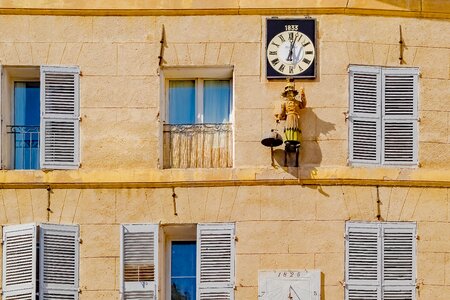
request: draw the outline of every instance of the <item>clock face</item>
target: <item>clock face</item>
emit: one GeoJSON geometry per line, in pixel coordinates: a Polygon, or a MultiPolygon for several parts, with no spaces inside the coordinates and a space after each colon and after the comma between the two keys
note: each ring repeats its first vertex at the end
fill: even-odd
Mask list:
{"type": "Polygon", "coordinates": [[[285,31],[278,34],[269,42],[267,50],[267,58],[270,65],[280,73],[289,76],[299,75],[309,68],[314,61],[315,53],[314,45],[310,38],[303,33],[298,31],[285,31]]]}
{"type": "Polygon", "coordinates": [[[275,271],[259,271],[259,291],[258,299],[263,300],[320,300],[320,271],[318,270],[299,271],[291,270],[279,270],[275,271]]]}
{"type": "Polygon", "coordinates": [[[316,74],[316,51],[315,47],[316,27],[316,23],[315,19],[280,19],[272,18],[267,20],[267,27],[266,68],[267,79],[279,78],[282,79],[289,77],[294,78],[315,78],[316,74]]]}

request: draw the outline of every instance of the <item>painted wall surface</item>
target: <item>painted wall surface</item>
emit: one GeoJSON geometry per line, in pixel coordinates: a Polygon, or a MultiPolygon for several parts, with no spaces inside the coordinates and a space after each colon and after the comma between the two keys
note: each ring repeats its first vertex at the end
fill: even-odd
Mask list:
{"type": "Polygon", "coordinates": [[[285,269],[320,269],[322,273],[322,300],[344,299],[344,263],[345,243],[344,236],[346,220],[377,221],[377,195],[381,201],[381,218],[385,221],[417,221],[418,240],[417,245],[418,300],[447,300],[450,293],[450,242],[448,238],[450,230],[450,190],[445,188],[397,188],[375,187],[341,186],[314,186],[242,187],[176,188],[176,210],[173,203],[172,189],[118,189],[53,190],[51,194],[51,213],[47,212],[47,190],[2,190],[0,201],[0,224],[13,224],[34,222],[69,223],[79,224],[82,242],[80,246],[80,274],[81,300],[96,300],[119,299],[119,258],[120,252],[119,235],[120,223],[131,223],[190,224],[204,222],[235,222],[237,239],[236,247],[236,300],[257,299],[258,281],[258,270],[285,269]]]}
{"type": "MultiPolygon", "coordinates": [[[[304,141],[299,168],[271,168],[269,151],[259,141],[274,125],[274,114],[279,106],[285,82],[265,80],[265,16],[254,15],[184,16],[112,16],[0,15],[0,64],[5,65],[79,65],[81,70],[81,169],[71,171],[0,171],[1,196],[0,201],[0,225],[36,222],[73,223],[81,226],[80,300],[117,299],[119,294],[119,224],[137,222],[160,223],[236,222],[238,238],[236,264],[236,300],[257,299],[257,271],[262,269],[317,268],[323,272],[323,300],[343,299],[344,259],[344,226],[346,220],[377,221],[377,194],[381,201],[381,219],[387,221],[415,221],[418,225],[418,300],[445,300],[450,294],[450,205],[449,200],[450,162],[450,22],[446,19],[330,14],[311,15],[318,20],[318,76],[315,80],[298,82],[305,90],[309,105],[300,115],[304,141]],[[234,168],[219,170],[161,170],[158,165],[159,147],[160,78],[157,73],[162,25],[166,31],[165,66],[233,65],[234,69],[234,113],[235,153],[234,168]],[[419,168],[347,167],[348,129],[345,114],[348,110],[348,64],[399,66],[399,24],[403,30],[405,66],[418,67],[421,71],[419,102],[419,168]],[[128,189],[99,189],[107,184],[128,187],[135,183],[160,186],[156,188],[128,189]],[[52,189],[48,207],[48,192],[40,186],[78,185],[84,189],[52,189]],[[175,217],[171,188],[163,188],[164,184],[175,185],[177,213],[175,217]],[[383,186],[393,180],[412,187],[383,186]],[[339,185],[340,180],[354,180],[361,185],[339,185]],[[333,185],[313,185],[321,180],[329,180],[333,185]],[[185,188],[191,183],[210,186],[185,188]],[[258,185],[258,181],[271,182],[273,186],[258,185]],[[302,180],[310,180],[311,185],[302,186],[302,180]],[[291,180],[290,185],[282,186],[284,180],[291,180]],[[252,186],[239,183],[252,180],[252,186]]],[[[404,1],[412,6],[407,11],[433,10],[447,12],[441,1],[404,1]]],[[[391,7],[393,1],[376,1],[391,7]]],[[[358,1],[335,1],[357,5],[358,1]]]]}
{"type": "MultiPolygon", "coordinates": [[[[136,170],[144,170],[148,181],[174,181],[181,176],[185,181],[194,176],[203,180],[210,177],[158,169],[159,147],[160,78],[158,74],[158,59],[162,26],[165,26],[167,45],[164,54],[165,66],[234,65],[235,168],[232,176],[242,178],[255,178],[262,172],[269,178],[279,178],[279,174],[270,167],[270,151],[260,145],[260,140],[275,124],[273,116],[280,104],[280,95],[285,83],[281,81],[266,81],[264,73],[265,17],[255,16],[104,17],[48,16],[21,16],[9,15],[0,17],[0,62],[4,65],[78,65],[81,69],[81,166],[79,170],[63,172],[1,172],[2,182],[64,182],[141,181],[136,170]],[[120,178],[115,180],[116,169],[121,169],[120,178]]],[[[297,83],[305,88],[308,106],[302,113],[301,120],[304,141],[301,153],[301,166],[309,169],[300,173],[294,170],[295,176],[322,178],[359,178],[369,175],[354,174],[357,169],[347,167],[348,127],[344,113],[348,111],[348,64],[399,66],[399,25],[401,25],[406,46],[404,52],[404,66],[419,67],[421,73],[419,103],[419,160],[421,167],[403,170],[374,168],[378,178],[428,179],[449,180],[450,154],[449,62],[450,50],[449,41],[450,22],[443,20],[366,16],[318,15],[318,74],[318,79],[297,83]]],[[[230,178],[230,170],[214,170],[215,177],[230,178]]]]}

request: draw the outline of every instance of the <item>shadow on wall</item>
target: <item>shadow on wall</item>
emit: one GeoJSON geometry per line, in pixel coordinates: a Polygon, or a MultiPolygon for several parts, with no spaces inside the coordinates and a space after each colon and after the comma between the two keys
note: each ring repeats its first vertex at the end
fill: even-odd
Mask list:
{"type": "MultiPolygon", "coordinates": [[[[302,132],[302,137],[299,158],[299,168],[295,168],[296,159],[295,152],[286,153],[284,149],[284,144],[277,149],[274,150],[274,160],[277,168],[283,168],[288,173],[297,178],[299,178],[300,174],[308,174],[312,179],[317,171],[316,167],[320,166],[322,161],[322,152],[318,140],[319,136],[326,135],[335,130],[336,127],[334,123],[328,122],[321,119],[315,114],[312,108],[306,108],[302,110],[300,117],[300,125],[302,132]],[[285,153],[287,156],[287,164],[285,167],[285,153]]],[[[282,126],[280,129],[280,133],[284,137],[282,126]]],[[[279,124],[283,126],[285,124],[279,124]]]]}

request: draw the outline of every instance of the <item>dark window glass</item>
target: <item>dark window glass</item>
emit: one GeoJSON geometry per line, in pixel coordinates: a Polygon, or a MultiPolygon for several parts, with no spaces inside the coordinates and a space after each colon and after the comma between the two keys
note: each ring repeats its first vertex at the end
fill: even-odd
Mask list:
{"type": "Polygon", "coordinates": [[[39,169],[39,137],[40,115],[40,82],[15,82],[14,87],[14,122],[12,130],[14,137],[14,169],[39,169]]]}
{"type": "Polygon", "coordinates": [[[171,300],[196,300],[196,241],[173,241],[171,248],[171,300]]]}

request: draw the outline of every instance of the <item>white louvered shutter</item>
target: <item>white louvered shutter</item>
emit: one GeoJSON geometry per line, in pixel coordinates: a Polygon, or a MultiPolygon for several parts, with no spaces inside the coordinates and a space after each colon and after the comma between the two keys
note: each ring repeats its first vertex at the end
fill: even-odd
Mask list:
{"type": "Polygon", "coordinates": [[[234,300],[235,270],[235,225],[230,223],[224,223],[222,224],[198,224],[197,229],[197,300],[234,300]]]}
{"type": "Polygon", "coordinates": [[[79,67],[59,67],[41,66],[41,111],[40,156],[41,168],[46,169],[74,169],[79,167],[79,72],[79,67]]]}
{"type": "Polygon", "coordinates": [[[51,300],[55,299],[64,300],[77,300],[79,287],[79,227],[74,225],[40,224],[39,263],[39,300],[51,300]]]}
{"type": "Polygon", "coordinates": [[[405,164],[410,165],[417,164],[418,160],[418,133],[417,129],[418,111],[418,69],[412,68],[388,68],[383,70],[382,79],[383,77],[383,122],[382,120],[383,136],[382,154],[384,164],[405,164]]]}
{"type": "Polygon", "coordinates": [[[390,300],[401,299],[404,300],[415,300],[416,280],[416,228],[415,224],[409,223],[382,223],[383,251],[383,266],[382,270],[383,286],[383,300],[390,300]]]}
{"type": "Polygon", "coordinates": [[[121,294],[123,300],[153,300],[157,299],[158,287],[157,283],[158,275],[158,224],[125,224],[121,226],[121,294]]]}
{"type": "Polygon", "coordinates": [[[36,224],[27,224],[25,225],[17,225],[5,226],[3,230],[3,237],[4,241],[3,248],[3,293],[2,300],[35,300],[36,290],[36,224]]]}
{"type": "Polygon", "coordinates": [[[350,74],[350,113],[349,118],[350,122],[349,143],[349,159],[351,163],[371,163],[376,164],[380,163],[381,139],[381,121],[380,117],[381,107],[381,68],[377,67],[355,66],[351,66],[349,70],[350,74]]]}
{"type": "Polygon", "coordinates": [[[345,300],[358,300],[365,299],[381,300],[381,243],[380,238],[381,232],[379,223],[368,223],[346,222],[346,269],[345,275],[346,279],[345,300]]]}

